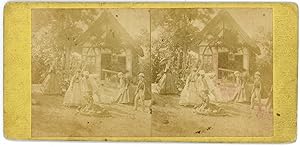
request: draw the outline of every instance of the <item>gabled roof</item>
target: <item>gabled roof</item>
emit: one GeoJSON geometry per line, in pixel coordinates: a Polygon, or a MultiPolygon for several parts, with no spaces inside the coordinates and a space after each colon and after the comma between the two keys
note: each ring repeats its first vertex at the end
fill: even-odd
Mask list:
{"type": "Polygon", "coordinates": [[[139,46],[137,45],[133,39],[129,34],[118,21],[111,13],[107,11],[103,11],[99,18],[91,25],[88,28],[88,29],[75,40],[75,46],[84,47],[88,46],[89,47],[97,47],[102,46],[108,48],[122,49],[121,48],[127,49],[131,49],[135,52],[140,56],[144,56],[143,49],[139,46]]]}
{"type": "MultiPolygon", "coordinates": [[[[201,40],[199,44],[203,41],[204,41],[204,38],[209,34],[219,35],[220,30],[219,26],[221,25],[225,26],[225,28],[231,31],[237,32],[239,39],[242,39],[245,44],[250,47],[250,51],[254,52],[254,53],[259,55],[260,54],[260,50],[258,46],[256,45],[255,41],[250,38],[249,36],[240,26],[228,12],[224,10],[221,10],[205,27],[201,30],[199,38],[201,38],[201,40]]],[[[224,42],[224,44],[227,44],[229,42],[224,42]]]]}

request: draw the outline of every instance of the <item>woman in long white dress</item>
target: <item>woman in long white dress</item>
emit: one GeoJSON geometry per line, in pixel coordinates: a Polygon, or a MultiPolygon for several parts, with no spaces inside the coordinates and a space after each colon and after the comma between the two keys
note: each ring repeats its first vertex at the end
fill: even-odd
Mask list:
{"type": "Polygon", "coordinates": [[[129,92],[129,81],[126,77],[121,71],[119,74],[118,72],[118,76],[120,79],[120,86],[119,84],[120,88],[119,93],[117,97],[115,102],[121,104],[125,104],[130,103],[129,92]]]}
{"type": "Polygon", "coordinates": [[[197,81],[198,81],[198,92],[200,99],[201,97],[202,103],[198,105],[195,105],[194,110],[195,113],[203,115],[224,115],[224,114],[221,108],[218,106],[210,102],[209,93],[210,93],[209,88],[209,84],[207,83],[207,79],[204,71],[202,70],[200,70],[199,73],[200,75],[197,81]]]}
{"type": "Polygon", "coordinates": [[[91,74],[88,80],[88,81],[90,84],[92,88],[92,94],[93,94],[92,96],[95,104],[101,104],[106,103],[104,104],[109,104],[114,102],[114,100],[112,96],[108,96],[105,92],[102,86],[98,86],[97,82],[98,80],[98,76],[92,75],[91,74]]]}
{"type": "Polygon", "coordinates": [[[184,87],[180,96],[179,106],[180,105],[185,106],[189,106],[201,103],[201,99],[200,101],[198,94],[197,96],[197,77],[198,79],[197,72],[197,68],[193,68],[191,72],[186,81],[186,83],[184,87]]]}
{"type": "Polygon", "coordinates": [[[261,76],[260,72],[256,71],[258,72],[255,72],[254,79],[253,90],[252,88],[251,95],[251,109],[254,109],[254,105],[258,105],[258,111],[261,111],[261,93],[262,87],[261,76]]]}
{"type": "Polygon", "coordinates": [[[63,104],[66,106],[70,106],[68,107],[75,106],[80,106],[82,105],[84,100],[83,97],[82,87],[81,82],[81,78],[80,71],[77,71],[75,75],[72,77],[69,88],[68,89],[65,94],[63,104]]]}
{"type": "Polygon", "coordinates": [[[198,74],[199,74],[197,81],[197,94],[198,94],[200,98],[198,99],[200,99],[197,104],[198,105],[203,105],[203,103],[205,103],[209,104],[209,100],[210,101],[208,94],[209,96],[209,89],[208,84],[205,77],[205,72],[204,70],[200,70],[198,74]]]}
{"type": "Polygon", "coordinates": [[[225,102],[224,97],[222,100],[221,91],[217,84],[216,79],[216,74],[214,73],[209,73],[204,77],[206,77],[207,85],[208,83],[209,92],[209,96],[210,100],[214,101],[215,102],[225,102]]]}
{"type": "Polygon", "coordinates": [[[235,84],[236,90],[234,94],[233,99],[236,102],[246,102],[247,100],[245,95],[243,83],[241,82],[243,82],[242,80],[241,73],[239,71],[235,71],[237,72],[234,72],[235,78],[235,84]]]}
{"type": "Polygon", "coordinates": [[[108,111],[99,105],[95,103],[95,101],[93,95],[95,92],[95,88],[93,84],[93,79],[95,79],[91,77],[87,71],[85,71],[83,75],[84,75],[83,79],[82,80],[82,89],[84,93],[83,97],[84,99],[84,104],[83,102],[79,108],[78,106],[77,112],[78,112],[83,115],[93,116],[102,117],[106,117],[111,116],[108,111]]]}

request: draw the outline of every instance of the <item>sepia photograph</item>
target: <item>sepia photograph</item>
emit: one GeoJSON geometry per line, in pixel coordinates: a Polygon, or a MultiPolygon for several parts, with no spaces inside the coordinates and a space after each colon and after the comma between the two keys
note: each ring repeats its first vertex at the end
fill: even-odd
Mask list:
{"type": "Polygon", "coordinates": [[[272,52],[273,48],[272,39],[272,9],[196,9],[151,9],[151,65],[152,79],[151,83],[152,91],[152,136],[176,137],[201,136],[213,136],[217,137],[228,136],[236,137],[241,136],[245,137],[250,136],[273,136],[272,94],[273,72],[273,63],[272,52]]]}
{"type": "Polygon", "coordinates": [[[150,108],[151,102],[150,41],[150,21],[149,10],[145,9],[32,9],[32,136],[39,137],[44,137],[63,136],[67,137],[96,136],[150,136],[151,119],[150,108]]]}
{"type": "Polygon", "coordinates": [[[31,81],[32,85],[31,92],[31,136],[36,137],[264,137],[273,136],[273,16],[272,9],[236,8],[225,9],[215,8],[196,8],[116,9],[49,9],[31,9],[31,81]]]}

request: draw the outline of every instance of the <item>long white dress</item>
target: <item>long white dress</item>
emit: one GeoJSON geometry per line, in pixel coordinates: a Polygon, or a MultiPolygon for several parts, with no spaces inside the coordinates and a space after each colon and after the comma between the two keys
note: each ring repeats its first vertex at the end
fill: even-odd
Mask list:
{"type": "Polygon", "coordinates": [[[92,88],[93,95],[92,95],[94,103],[97,104],[101,104],[105,103],[108,104],[113,103],[114,100],[113,97],[106,95],[103,88],[104,87],[98,86],[97,81],[97,79],[92,77],[91,76],[88,80],[88,81],[90,84],[92,88]]]}
{"type": "Polygon", "coordinates": [[[197,80],[197,74],[196,72],[192,72],[188,77],[184,88],[180,96],[180,98],[179,105],[186,106],[192,106],[197,105],[202,103],[202,101],[198,94],[198,89],[199,84],[197,80]]]}
{"type": "Polygon", "coordinates": [[[242,81],[241,77],[236,77],[236,81],[235,85],[236,87],[235,92],[233,98],[234,101],[237,102],[246,102],[247,100],[245,93],[245,88],[243,83],[242,82],[244,81],[242,81]]]}
{"type": "Polygon", "coordinates": [[[130,103],[129,92],[129,81],[126,77],[122,77],[121,79],[120,77],[120,88],[119,93],[117,97],[115,102],[119,103],[120,104],[125,104],[130,103]]]}
{"type": "Polygon", "coordinates": [[[221,91],[217,84],[215,78],[217,77],[212,77],[212,75],[207,74],[205,77],[206,80],[208,85],[209,91],[209,97],[211,101],[218,102],[223,102],[227,100],[222,99],[222,96],[221,91]]]}
{"type": "Polygon", "coordinates": [[[84,102],[81,83],[80,77],[75,75],[72,79],[69,87],[65,94],[63,104],[66,106],[81,106],[84,102]]]}

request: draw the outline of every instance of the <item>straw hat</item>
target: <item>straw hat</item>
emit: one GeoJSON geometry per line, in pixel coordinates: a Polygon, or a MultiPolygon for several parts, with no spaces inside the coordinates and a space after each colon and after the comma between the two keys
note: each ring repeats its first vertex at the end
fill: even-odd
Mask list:
{"type": "Polygon", "coordinates": [[[120,72],[116,75],[119,77],[120,77],[124,74],[121,72],[120,72]]]}
{"type": "Polygon", "coordinates": [[[235,71],[234,74],[236,76],[240,74],[240,72],[239,71],[235,71]]]}
{"type": "Polygon", "coordinates": [[[255,76],[256,75],[260,76],[261,75],[260,72],[256,71],[258,72],[255,72],[255,76]]]}
{"type": "Polygon", "coordinates": [[[83,74],[84,75],[89,75],[89,72],[88,71],[84,71],[83,74]]]}
{"type": "Polygon", "coordinates": [[[201,75],[205,75],[205,71],[204,70],[200,70],[199,73],[201,75]]]}
{"type": "Polygon", "coordinates": [[[144,79],[144,74],[143,73],[139,73],[138,75],[139,77],[143,77],[144,79]]]}

